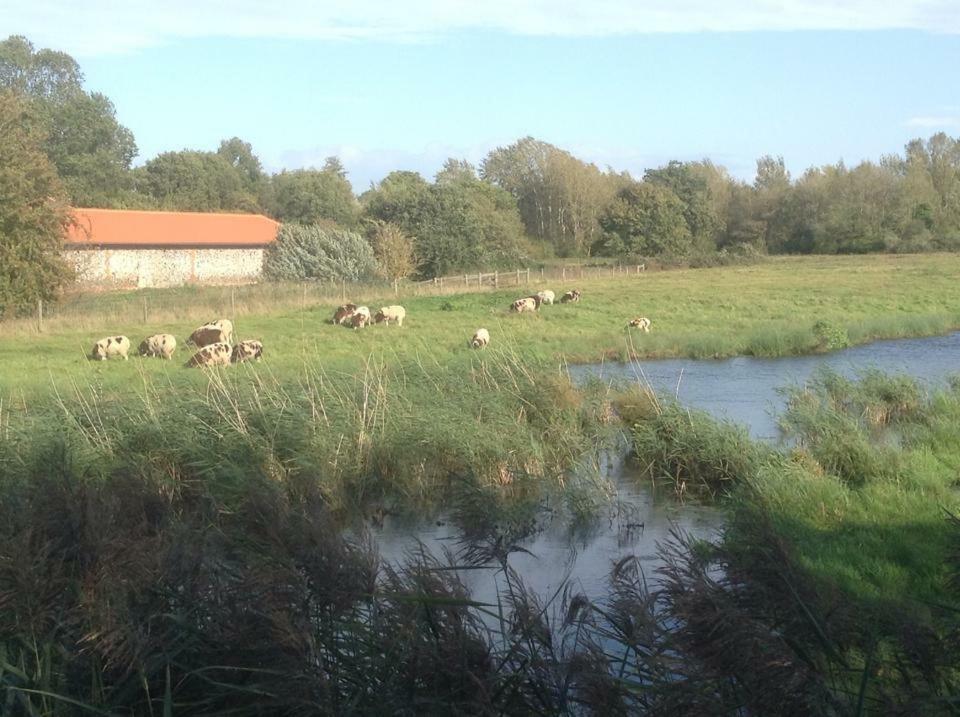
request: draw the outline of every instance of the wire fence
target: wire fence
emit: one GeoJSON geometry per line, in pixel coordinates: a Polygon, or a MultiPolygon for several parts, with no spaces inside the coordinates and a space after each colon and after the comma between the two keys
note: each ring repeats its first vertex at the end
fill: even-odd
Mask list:
{"type": "Polygon", "coordinates": [[[367,304],[401,300],[406,297],[489,291],[513,287],[526,289],[541,288],[548,282],[562,282],[561,291],[573,288],[575,281],[618,277],[643,276],[645,264],[591,266],[569,265],[450,275],[419,282],[403,281],[344,282],[322,281],[277,283],[269,282],[222,286],[187,286],[127,291],[79,292],[67,295],[60,302],[49,304],[38,300],[34,315],[0,323],[0,335],[37,334],[73,328],[82,329],[109,325],[124,326],[172,323],[190,320],[205,321],[220,317],[232,317],[288,310],[304,310],[318,306],[350,302],[367,304]]]}

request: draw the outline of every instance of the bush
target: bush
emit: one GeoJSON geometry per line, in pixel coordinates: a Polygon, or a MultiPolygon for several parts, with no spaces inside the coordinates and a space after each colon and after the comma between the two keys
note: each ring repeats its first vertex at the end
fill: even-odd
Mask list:
{"type": "Polygon", "coordinates": [[[361,235],[340,229],[311,225],[283,224],[276,242],[267,250],[264,260],[264,277],[275,280],[322,280],[333,281],[342,280],[355,281],[372,276],[377,268],[372,248],[361,235]]]}
{"type": "Polygon", "coordinates": [[[817,339],[817,345],[820,350],[829,351],[837,350],[848,347],[850,343],[849,337],[846,329],[831,322],[825,320],[821,320],[816,323],[813,328],[813,332],[817,339]]]}

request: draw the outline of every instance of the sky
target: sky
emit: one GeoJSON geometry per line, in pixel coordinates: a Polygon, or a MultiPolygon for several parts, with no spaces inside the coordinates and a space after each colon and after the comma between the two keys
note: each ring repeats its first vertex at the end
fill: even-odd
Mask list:
{"type": "Polygon", "coordinates": [[[88,90],[103,92],[115,103],[118,119],[134,132],[140,152],[137,164],[171,149],[215,150],[222,139],[237,136],[248,142],[269,171],[322,165],[325,156],[339,155],[358,194],[394,169],[415,170],[430,179],[448,156],[478,162],[492,149],[528,135],[555,144],[598,166],[636,174],[672,160],[710,159],[743,180],[752,180],[757,157],[781,154],[795,177],[811,166],[844,160],[848,165],[902,151],[905,142],[941,131],[960,136],[960,0],[715,0],[551,2],[544,0],[288,0],[282,4],[250,0],[89,0],[81,5],[60,0],[0,1],[0,38],[19,33],[38,46],[67,51],[82,65],[88,90]]]}

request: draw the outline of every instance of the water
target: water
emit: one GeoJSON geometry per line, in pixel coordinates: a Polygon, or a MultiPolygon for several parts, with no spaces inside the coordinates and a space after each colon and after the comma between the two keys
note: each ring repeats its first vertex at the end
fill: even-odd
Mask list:
{"type": "MultiPolygon", "coordinates": [[[[804,384],[818,367],[826,366],[848,377],[871,367],[887,373],[909,373],[932,387],[960,369],[960,332],[940,337],[883,341],[824,355],[763,359],[743,357],[721,360],[686,359],[645,361],[635,365],[610,363],[570,367],[575,379],[591,375],[610,380],[635,379],[640,373],[660,393],[678,397],[681,403],[745,425],[756,439],[774,441],[780,438],[775,416],[785,407],[782,387],[804,384]]],[[[618,508],[586,535],[572,534],[563,520],[547,521],[543,530],[520,544],[529,553],[513,552],[508,560],[528,585],[542,597],[552,596],[569,578],[575,590],[595,599],[605,595],[610,567],[623,556],[637,555],[649,578],[655,578],[657,543],[668,539],[674,527],[704,539],[714,537],[722,526],[722,513],[714,507],[693,502],[678,503],[670,492],[655,494],[650,486],[637,478],[622,460],[615,460],[606,467],[617,488],[618,508]]],[[[442,518],[412,526],[388,520],[375,534],[383,558],[396,563],[419,543],[438,556],[445,548],[456,549],[459,531],[442,518]]],[[[504,586],[503,576],[493,568],[486,570],[461,571],[461,577],[476,601],[493,602],[504,586]]]]}
{"type": "Polygon", "coordinates": [[[881,341],[828,354],[770,359],[743,357],[719,360],[680,359],[645,361],[634,364],[600,364],[571,367],[570,372],[576,378],[592,375],[607,379],[635,379],[642,374],[658,393],[677,397],[683,405],[703,409],[715,416],[728,419],[746,426],[754,438],[771,441],[780,439],[775,416],[785,408],[785,396],[777,389],[804,384],[820,366],[824,366],[850,377],[866,369],[874,368],[890,374],[906,373],[931,386],[941,383],[952,373],[960,373],[960,332],[938,337],[881,341]]]}

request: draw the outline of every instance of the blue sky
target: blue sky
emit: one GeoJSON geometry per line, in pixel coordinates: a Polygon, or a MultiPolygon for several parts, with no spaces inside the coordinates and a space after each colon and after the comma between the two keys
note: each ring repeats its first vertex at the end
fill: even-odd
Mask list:
{"type": "Polygon", "coordinates": [[[794,175],[809,166],[843,159],[849,164],[901,150],[907,140],[942,130],[960,136],[960,2],[924,0],[891,3],[806,0],[733,0],[719,16],[705,0],[687,0],[677,9],[657,10],[653,3],[601,0],[588,4],[493,1],[480,9],[475,2],[386,2],[367,0],[320,5],[291,0],[286,12],[266,12],[254,1],[164,2],[164,13],[146,1],[94,3],[79,28],[73,4],[39,0],[25,9],[0,0],[0,35],[25,34],[35,45],[70,51],[82,65],[89,89],[105,92],[116,105],[119,119],[135,133],[143,161],[167,149],[215,149],[221,139],[236,135],[250,142],[268,170],[318,165],[330,154],[340,155],[358,192],[392,169],[414,169],[430,177],[449,155],[477,162],[490,150],[527,134],[556,144],[591,162],[637,173],[672,159],[712,159],[743,179],[751,179],[757,156],[781,153],[794,175]]]}

